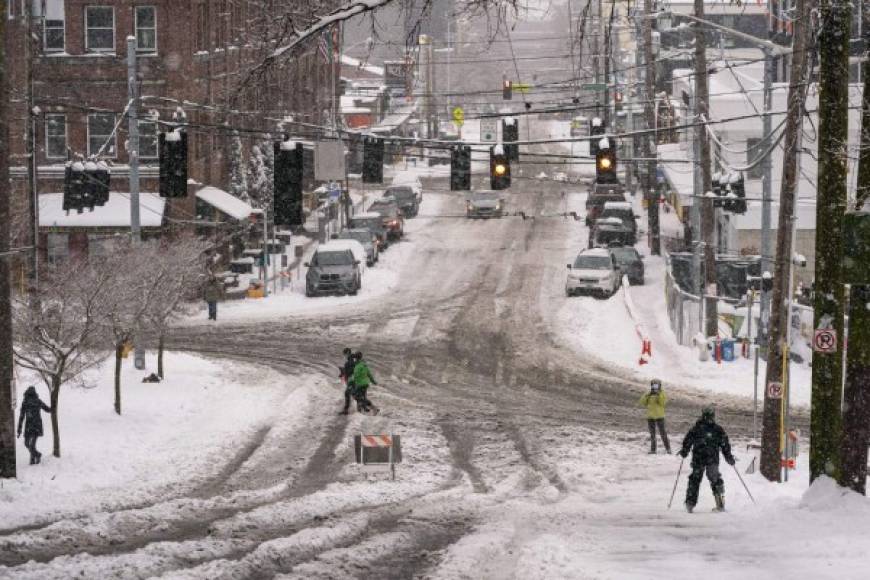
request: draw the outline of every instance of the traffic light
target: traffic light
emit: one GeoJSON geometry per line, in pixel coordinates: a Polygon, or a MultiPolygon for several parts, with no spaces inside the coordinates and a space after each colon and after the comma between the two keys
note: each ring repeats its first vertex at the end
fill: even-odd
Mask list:
{"type": "Polygon", "coordinates": [[[519,140],[519,125],[516,118],[507,118],[502,120],[502,132],[505,151],[510,161],[519,161],[519,152],[518,145],[514,144],[519,140]]]}
{"type": "Polygon", "coordinates": [[[733,173],[729,180],[730,189],[733,196],[725,210],[738,214],[745,214],[747,210],[744,175],[740,172],[735,175],[733,173]]]}
{"type": "Polygon", "coordinates": [[[363,183],[383,183],[384,145],[384,140],[373,137],[366,137],[363,142],[363,166],[362,179],[363,183]]]}
{"type": "Polygon", "coordinates": [[[79,161],[75,162],[67,162],[65,169],[63,200],[62,207],[64,211],[76,210],[81,214],[84,206],[84,193],[85,181],[84,164],[79,161]]]}
{"type": "Polygon", "coordinates": [[[490,150],[490,167],[491,189],[496,190],[501,190],[510,187],[511,183],[511,176],[510,161],[502,145],[495,145],[490,150]]]}
{"type": "Polygon", "coordinates": [[[187,197],[187,134],[183,131],[175,130],[160,134],[158,150],[159,158],[159,193],[161,197],[172,198],[187,197]]]}
{"type": "Polygon", "coordinates": [[[303,154],[303,144],[286,139],[274,144],[274,198],[273,203],[275,224],[287,226],[301,226],[304,222],[302,189],[303,191],[303,171],[304,167],[303,154]]]}
{"type": "Polygon", "coordinates": [[[98,206],[103,206],[108,202],[110,185],[111,173],[107,164],[102,161],[96,162],[96,169],[93,176],[96,184],[96,192],[94,196],[94,203],[98,206]]]}
{"type": "Polygon", "coordinates": [[[618,183],[617,170],[617,160],[615,148],[607,137],[602,137],[599,141],[596,156],[596,183],[618,183]]]}
{"type": "Polygon", "coordinates": [[[728,201],[724,199],[727,194],[725,184],[722,183],[722,176],[718,173],[714,173],[711,178],[711,191],[714,196],[713,199],[713,207],[716,208],[722,207],[722,208],[726,207],[728,201]]]}
{"type": "Polygon", "coordinates": [[[451,174],[450,183],[452,191],[463,190],[471,190],[471,147],[464,145],[454,145],[451,150],[451,174]]]}
{"type": "Polygon", "coordinates": [[[512,100],[512,81],[508,79],[503,79],[503,100],[512,100]]]}
{"type": "Polygon", "coordinates": [[[615,91],[614,96],[614,109],[616,113],[622,112],[623,108],[623,93],[620,91],[615,91]]]}
{"type": "Polygon", "coordinates": [[[601,118],[595,117],[591,120],[590,133],[590,156],[597,156],[599,141],[604,136],[605,130],[604,124],[601,118]]]}

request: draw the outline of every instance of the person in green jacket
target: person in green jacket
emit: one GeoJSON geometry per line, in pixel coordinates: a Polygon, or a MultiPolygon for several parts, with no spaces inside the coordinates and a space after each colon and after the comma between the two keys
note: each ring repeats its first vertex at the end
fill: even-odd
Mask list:
{"type": "Polygon", "coordinates": [[[378,384],[374,378],[367,364],[363,359],[362,353],[358,351],[355,355],[357,362],[354,368],[353,375],[353,382],[355,389],[355,397],[357,401],[357,407],[360,412],[370,412],[375,415],[379,414],[379,409],[373,405],[371,401],[367,398],[367,390],[369,386],[378,384]]]}
{"type": "Polygon", "coordinates": [[[665,426],[665,407],[667,402],[667,398],[661,387],[661,382],[658,378],[650,381],[650,392],[643,395],[640,399],[639,404],[647,409],[647,418],[651,447],[649,453],[656,454],[656,428],[657,426],[667,454],[671,453],[669,442],[665,426]]]}

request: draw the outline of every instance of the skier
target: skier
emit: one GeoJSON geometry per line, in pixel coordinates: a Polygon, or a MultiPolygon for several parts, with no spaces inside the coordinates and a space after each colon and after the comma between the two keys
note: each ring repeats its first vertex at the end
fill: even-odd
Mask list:
{"type": "Polygon", "coordinates": [[[650,391],[642,396],[639,401],[639,404],[647,409],[647,419],[650,436],[650,454],[656,454],[657,445],[656,434],[656,428],[657,426],[667,454],[671,453],[669,442],[665,426],[665,407],[667,402],[667,398],[661,387],[661,382],[658,378],[650,381],[650,391]]]}
{"type": "Polygon", "coordinates": [[[30,386],[25,392],[20,412],[17,433],[19,438],[22,433],[22,425],[24,425],[24,443],[30,454],[30,464],[40,464],[42,454],[37,450],[36,445],[37,439],[43,435],[43,427],[41,415],[41,411],[51,413],[51,408],[41,401],[34,386],[30,386]]]}
{"type": "Polygon", "coordinates": [[[357,360],[353,375],[353,381],[355,389],[355,395],[357,402],[357,409],[361,412],[371,412],[375,415],[379,414],[379,409],[373,405],[367,397],[367,390],[369,386],[378,384],[372,375],[367,363],[363,360],[363,356],[361,352],[357,352],[355,356],[357,360]]]}
{"type": "Polygon", "coordinates": [[[684,459],[692,450],[692,458],[691,463],[692,471],[688,479],[685,506],[688,512],[692,512],[697,502],[700,483],[705,472],[710,483],[716,504],[715,511],[724,511],[724,482],[719,471],[719,455],[720,449],[728,465],[735,465],[735,459],[732,454],[728,437],[724,429],[715,422],[715,410],[710,406],[703,408],[701,417],[689,431],[684,440],[679,455],[684,459]]]}
{"type": "Polygon", "coordinates": [[[223,296],[223,285],[214,274],[211,274],[205,285],[203,293],[203,297],[208,306],[208,316],[209,320],[217,321],[217,303],[223,296]]]}
{"type": "Polygon", "coordinates": [[[349,412],[350,402],[354,392],[354,388],[353,375],[357,360],[355,355],[350,348],[343,348],[343,353],[346,358],[345,363],[340,368],[340,377],[346,386],[344,394],[345,401],[343,410],[339,413],[346,416],[349,412]]]}

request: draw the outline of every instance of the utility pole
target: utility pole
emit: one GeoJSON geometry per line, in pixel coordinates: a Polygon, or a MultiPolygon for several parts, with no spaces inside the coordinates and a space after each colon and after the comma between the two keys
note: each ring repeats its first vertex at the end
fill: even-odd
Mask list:
{"type": "MultiPolygon", "coordinates": [[[[650,231],[650,250],[653,255],[661,255],[660,238],[659,207],[655,189],[656,164],[651,144],[656,137],[656,133],[648,133],[641,137],[643,141],[643,157],[647,159],[643,182],[643,197],[647,201],[648,223],[650,231]]],[[[645,17],[642,25],[645,67],[644,92],[644,108],[647,130],[654,129],[656,124],[654,107],[655,93],[655,68],[652,41],[652,25],[653,5],[652,0],[644,0],[644,11],[645,17]]]]}
{"type": "MultiPolygon", "coordinates": [[[[127,36],[127,63],[129,108],[128,113],[128,135],[129,143],[128,147],[131,225],[131,235],[134,246],[140,245],[141,241],[140,212],[139,149],[138,114],[138,88],[136,50],[136,38],[132,36],[127,36]]],[[[140,340],[134,340],[134,367],[140,370],[145,369],[145,353],[144,346],[140,340]]]]}
{"type": "MultiPolygon", "coordinates": [[[[762,275],[771,270],[771,257],[774,251],[771,246],[772,196],[772,160],[769,152],[762,161],[762,204],[761,227],[761,258],[760,263],[762,275]]],[[[771,119],[772,83],[774,66],[773,57],[770,51],[765,50],[764,71],[764,79],[762,133],[759,149],[763,151],[767,149],[771,140],[771,132],[772,128],[771,119]]],[[[759,346],[766,344],[769,326],[768,318],[770,310],[770,293],[762,289],[760,299],[760,315],[758,329],[758,342],[759,346]]],[[[772,37],[772,18],[768,18],[768,28],[767,32],[768,40],[772,37]]],[[[770,13],[772,3],[768,0],[768,13],[770,13]]]]}
{"type": "Polygon", "coordinates": [[[29,254],[28,275],[28,292],[31,298],[31,302],[34,307],[38,306],[39,266],[38,240],[38,183],[35,139],[36,133],[36,116],[34,106],[33,74],[34,58],[33,17],[33,2],[23,2],[24,12],[25,40],[24,44],[25,52],[25,101],[27,109],[25,131],[25,145],[26,149],[30,231],[33,249],[29,254]]]}
{"type": "Polygon", "coordinates": [[[833,353],[814,352],[812,369],[810,481],[823,474],[838,479],[841,436],[842,354],[844,331],[844,305],[845,295],[842,277],[843,242],[842,230],[846,206],[847,174],[849,47],[851,4],[848,0],[820,0],[819,57],[818,194],[816,208],[815,282],[814,287],[814,328],[830,327],[836,330],[837,348],[833,353]]]}
{"type": "MultiPolygon", "coordinates": [[[[806,83],[810,58],[808,51],[811,28],[809,15],[815,7],[815,0],[797,0],[794,26],[793,55],[788,94],[783,159],[773,292],[769,334],[765,386],[773,382],[787,384],[786,375],[788,350],[789,306],[792,299],[790,288],[793,248],[791,231],[794,226],[800,138],[805,110],[806,83]]],[[[765,387],[760,471],[769,481],[780,481],[783,435],[781,427],[783,416],[783,399],[770,397],[765,387]]],[[[765,105],[769,105],[769,99],[765,96],[765,105]]],[[[765,65],[766,74],[770,68],[765,65]]],[[[764,134],[769,135],[769,129],[764,134]]]]}
{"type": "MultiPolygon", "coordinates": [[[[870,374],[870,311],[866,306],[870,301],[870,280],[849,280],[851,284],[849,304],[849,341],[847,353],[844,397],[841,485],[866,495],[868,448],[870,444],[870,374]]],[[[862,116],[856,202],[855,211],[868,212],[867,202],[870,191],[870,99],[864,98],[862,105],[862,116]]],[[[865,45],[870,39],[870,12],[860,2],[858,6],[862,11],[861,32],[865,45]]],[[[864,95],[870,95],[870,59],[865,59],[862,65],[864,95]]],[[[846,247],[846,256],[853,255],[854,249],[846,247]]]]}
{"type": "MultiPolygon", "coordinates": [[[[706,124],[709,120],[709,96],[705,47],[706,37],[703,24],[695,22],[695,98],[698,121],[696,132],[697,138],[700,142],[700,191],[696,190],[694,203],[701,203],[701,236],[704,246],[704,285],[701,296],[705,306],[705,335],[710,337],[718,335],[718,315],[716,291],[716,267],[715,218],[713,200],[705,194],[712,190],[711,171],[711,153],[706,124]]],[[[704,0],[694,0],[695,18],[704,19],[704,0]]]]}
{"type": "MultiPolygon", "coordinates": [[[[13,393],[13,341],[11,292],[9,260],[10,234],[10,187],[1,187],[0,192],[0,478],[16,478],[15,399],[13,393]]],[[[5,42],[0,42],[0,183],[9,184],[8,115],[8,96],[5,42]]],[[[0,0],[0,39],[6,40],[7,12],[7,0],[0,0]]]]}

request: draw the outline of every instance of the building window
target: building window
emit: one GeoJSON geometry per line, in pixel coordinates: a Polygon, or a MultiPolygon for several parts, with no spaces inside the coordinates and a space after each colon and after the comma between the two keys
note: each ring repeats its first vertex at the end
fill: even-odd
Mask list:
{"type": "Polygon", "coordinates": [[[155,7],[151,6],[137,6],[135,9],[135,23],[137,47],[137,51],[144,53],[156,53],[157,49],[157,34],[156,11],[155,7]]]}
{"type": "Polygon", "coordinates": [[[114,27],[114,9],[111,7],[97,6],[85,6],[86,34],[86,50],[93,52],[112,52],[115,50],[114,27]]]}
{"type": "Polygon", "coordinates": [[[94,113],[88,115],[88,156],[96,155],[103,147],[103,156],[110,157],[116,157],[116,135],[114,135],[115,115],[110,113],[94,113]]]}
{"type": "Polygon", "coordinates": [[[208,22],[207,7],[205,3],[197,4],[195,43],[195,50],[198,52],[207,52],[209,47],[208,40],[208,22]]]}
{"type": "MultiPolygon", "coordinates": [[[[758,138],[747,138],[747,165],[755,163],[764,150],[762,146],[762,139],[758,138]]],[[[763,178],[763,163],[759,161],[747,171],[747,177],[750,179],[759,179],[763,178]]]]}
{"type": "Polygon", "coordinates": [[[47,114],[45,117],[45,153],[47,158],[58,159],[67,157],[67,138],[66,115],[62,114],[47,114]]]}
{"type": "Polygon", "coordinates": [[[69,256],[69,234],[47,233],[47,260],[49,264],[59,264],[67,260],[69,256]]]}
{"type": "Polygon", "coordinates": [[[116,238],[112,237],[106,237],[105,234],[88,234],[88,256],[92,259],[104,259],[109,257],[115,250],[117,246],[116,238]]]}
{"type": "Polygon", "coordinates": [[[46,19],[44,22],[44,51],[48,53],[55,52],[65,52],[65,24],[64,20],[56,20],[46,19]]]}
{"type": "Polygon", "coordinates": [[[140,159],[156,159],[158,156],[158,134],[157,123],[152,121],[139,121],[138,125],[139,129],[139,155],[140,159]]]}

